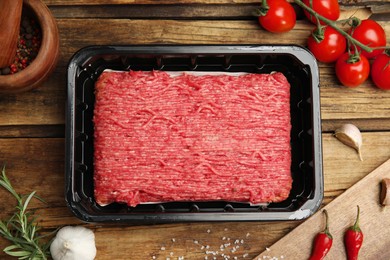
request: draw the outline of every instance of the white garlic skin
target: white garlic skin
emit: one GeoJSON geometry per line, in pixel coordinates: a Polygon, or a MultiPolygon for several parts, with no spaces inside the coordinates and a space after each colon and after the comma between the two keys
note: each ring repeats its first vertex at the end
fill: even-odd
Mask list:
{"type": "Polygon", "coordinates": [[[55,238],[51,244],[50,249],[51,255],[54,260],[92,260],[96,257],[95,235],[91,230],[81,226],[65,226],[58,231],[55,238]]]}
{"type": "Polygon", "coordinates": [[[344,124],[339,128],[335,130],[335,132],[334,136],[340,141],[346,145],[347,145],[355,149],[358,153],[360,160],[363,161],[361,150],[362,145],[363,143],[362,136],[360,131],[355,125],[351,124],[344,124]]]}

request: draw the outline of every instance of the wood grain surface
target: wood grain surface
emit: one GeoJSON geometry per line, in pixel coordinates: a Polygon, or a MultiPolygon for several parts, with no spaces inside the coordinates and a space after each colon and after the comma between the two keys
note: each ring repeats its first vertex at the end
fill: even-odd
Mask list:
{"type": "MultiPolygon", "coordinates": [[[[181,255],[186,259],[212,259],[212,252],[219,251],[218,259],[223,259],[221,248],[232,258],[251,260],[305,221],[283,222],[195,223],[142,226],[84,223],[74,217],[66,206],[64,196],[65,113],[67,65],[72,55],[83,47],[91,45],[114,44],[293,44],[305,45],[313,26],[301,18],[292,32],[275,35],[262,30],[250,12],[260,1],[248,0],[192,0],[186,1],[160,0],[44,0],[55,15],[60,34],[60,59],[55,72],[37,89],[16,95],[0,95],[0,165],[5,164],[7,173],[18,192],[27,193],[35,190],[47,203],[33,201],[31,207],[39,216],[38,221],[45,233],[65,225],[82,225],[92,229],[96,233],[97,259],[154,259],[178,259],[181,255]],[[240,247],[231,253],[233,244],[240,247]]],[[[375,88],[370,80],[355,89],[348,89],[340,85],[335,76],[333,65],[319,63],[324,168],[325,193],[322,206],[326,206],[369,173],[390,158],[390,91],[382,91],[375,88]],[[332,136],[333,131],[343,123],[354,123],[363,131],[363,163],[354,150],[342,144],[332,136]]],[[[359,9],[365,16],[368,9],[385,29],[390,43],[390,16],[386,9],[390,0],[380,1],[341,1],[349,9],[342,14],[359,9]]],[[[4,219],[12,212],[14,205],[12,198],[5,191],[0,190],[0,218],[4,219]]],[[[9,243],[0,238],[0,248],[4,248],[9,243]]],[[[355,212],[353,207],[344,217],[353,216],[355,212]]],[[[0,259],[11,259],[4,254],[0,251],[0,259]]],[[[311,244],[311,240],[307,239],[305,249],[311,244]]],[[[289,246],[298,246],[293,240],[289,246]]],[[[338,220],[332,212],[333,222],[338,220]]],[[[322,226],[318,224],[312,233],[322,226]]],[[[377,259],[369,255],[365,259],[377,259]]],[[[389,244],[389,238],[383,240],[389,244]]]]}
{"type": "MultiPolygon", "coordinates": [[[[346,253],[344,239],[345,231],[354,224],[357,213],[357,204],[360,208],[360,214],[359,223],[364,237],[362,247],[360,253],[360,259],[390,259],[390,251],[386,249],[390,246],[390,241],[384,238],[390,237],[390,228],[384,228],[390,226],[389,209],[380,205],[379,195],[380,193],[380,184],[383,178],[390,178],[390,160],[388,160],[349,189],[323,208],[327,210],[330,220],[330,231],[333,237],[333,244],[326,258],[329,259],[346,259],[346,253]]],[[[306,241],[312,241],[317,233],[321,232],[324,228],[324,216],[322,210],[318,212],[302,224],[258,256],[254,259],[264,259],[269,256],[274,257],[288,259],[306,259],[311,251],[312,245],[306,241]],[[300,245],[298,248],[296,244],[300,245]]]]}

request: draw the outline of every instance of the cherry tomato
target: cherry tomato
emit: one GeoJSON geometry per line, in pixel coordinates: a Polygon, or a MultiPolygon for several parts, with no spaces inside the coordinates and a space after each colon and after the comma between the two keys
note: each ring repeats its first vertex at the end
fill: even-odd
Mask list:
{"type": "MultiPolygon", "coordinates": [[[[315,11],[322,16],[323,16],[328,19],[335,21],[339,18],[340,14],[340,10],[338,1],[336,0],[303,0],[303,2],[306,6],[310,7],[315,11]]],[[[317,19],[309,13],[308,12],[304,10],[304,12],[306,16],[312,23],[317,24],[317,19]]],[[[324,22],[320,21],[321,24],[324,24],[324,22]]]]}
{"type": "Polygon", "coordinates": [[[375,85],[379,88],[386,90],[390,90],[390,56],[384,53],[376,57],[376,58],[372,64],[371,71],[371,77],[375,85]]]}
{"type": "Polygon", "coordinates": [[[295,26],[296,20],[296,14],[294,8],[285,0],[266,0],[269,8],[265,15],[260,15],[258,19],[262,27],[268,31],[275,33],[280,33],[289,31],[295,26]]]}
{"type": "Polygon", "coordinates": [[[370,65],[366,57],[361,55],[357,61],[351,62],[350,59],[350,54],[346,51],[337,61],[335,67],[336,71],[336,75],[339,80],[344,86],[353,88],[358,86],[364,82],[368,78],[370,70],[370,65]]]}
{"type": "MultiPolygon", "coordinates": [[[[361,21],[360,25],[350,30],[350,35],[360,42],[370,47],[378,47],[386,45],[386,37],[385,32],[381,25],[380,25],[375,21],[370,19],[366,19],[361,21]]],[[[368,58],[368,59],[373,58],[377,56],[383,52],[383,50],[375,50],[371,52],[362,51],[361,54],[368,58]]],[[[357,50],[360,50],[359,46],[357,50]]]]}
{"type": "Polygon", "coordinates": [[[326,26],[324,29],[324,38],[319,42],[316,41],[313,33],[315,33],[316,29],[312,33],[309,37],[307,42],[309,50],[313,53],[317,60],[325,63],[334,62],[345,52],[347,44],[346,38],[330,26],[326,26]]]}

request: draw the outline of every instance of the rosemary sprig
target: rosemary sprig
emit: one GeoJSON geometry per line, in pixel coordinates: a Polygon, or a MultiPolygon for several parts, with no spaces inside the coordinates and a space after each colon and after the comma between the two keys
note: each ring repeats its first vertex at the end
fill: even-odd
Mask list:
{"type": "Polygon", "coordinates": [[[0,220],[0,235],[11,242],[13,244],[2,250],[10,256],[18,257],[18,259],[45,260],[51,255],[49,249],[50,243],[44,243],[40,241],[44,236],[39,235],[40,228],[36,222],[36,218],[33,216],[32,212],[27,209],[32,198],[35,198],[41,201],[44,201],[37,196],[35,191],[27,195],[21,195],[17,193],[11,184],[5,173],[5,167],[3,167],[1,176],[0,177],[0,186],[7,190],[17,201],[14,214],[6,221],[0,220]]]}

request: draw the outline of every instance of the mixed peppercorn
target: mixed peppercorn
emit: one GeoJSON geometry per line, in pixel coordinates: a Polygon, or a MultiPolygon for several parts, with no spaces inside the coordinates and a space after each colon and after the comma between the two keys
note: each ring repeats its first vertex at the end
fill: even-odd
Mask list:
{"type": "Polygon", "coordinates": [[[4,68],[0,68],[0,75],[4,75],[13,74],[26,68],[35,59],[37,55],[41,45],[42,37],[41,29],[37,21],[33,18],[29,16],[24,16],[21,23],[17,49],[16,55],[13,63],[9,66],[4,68]]]}

